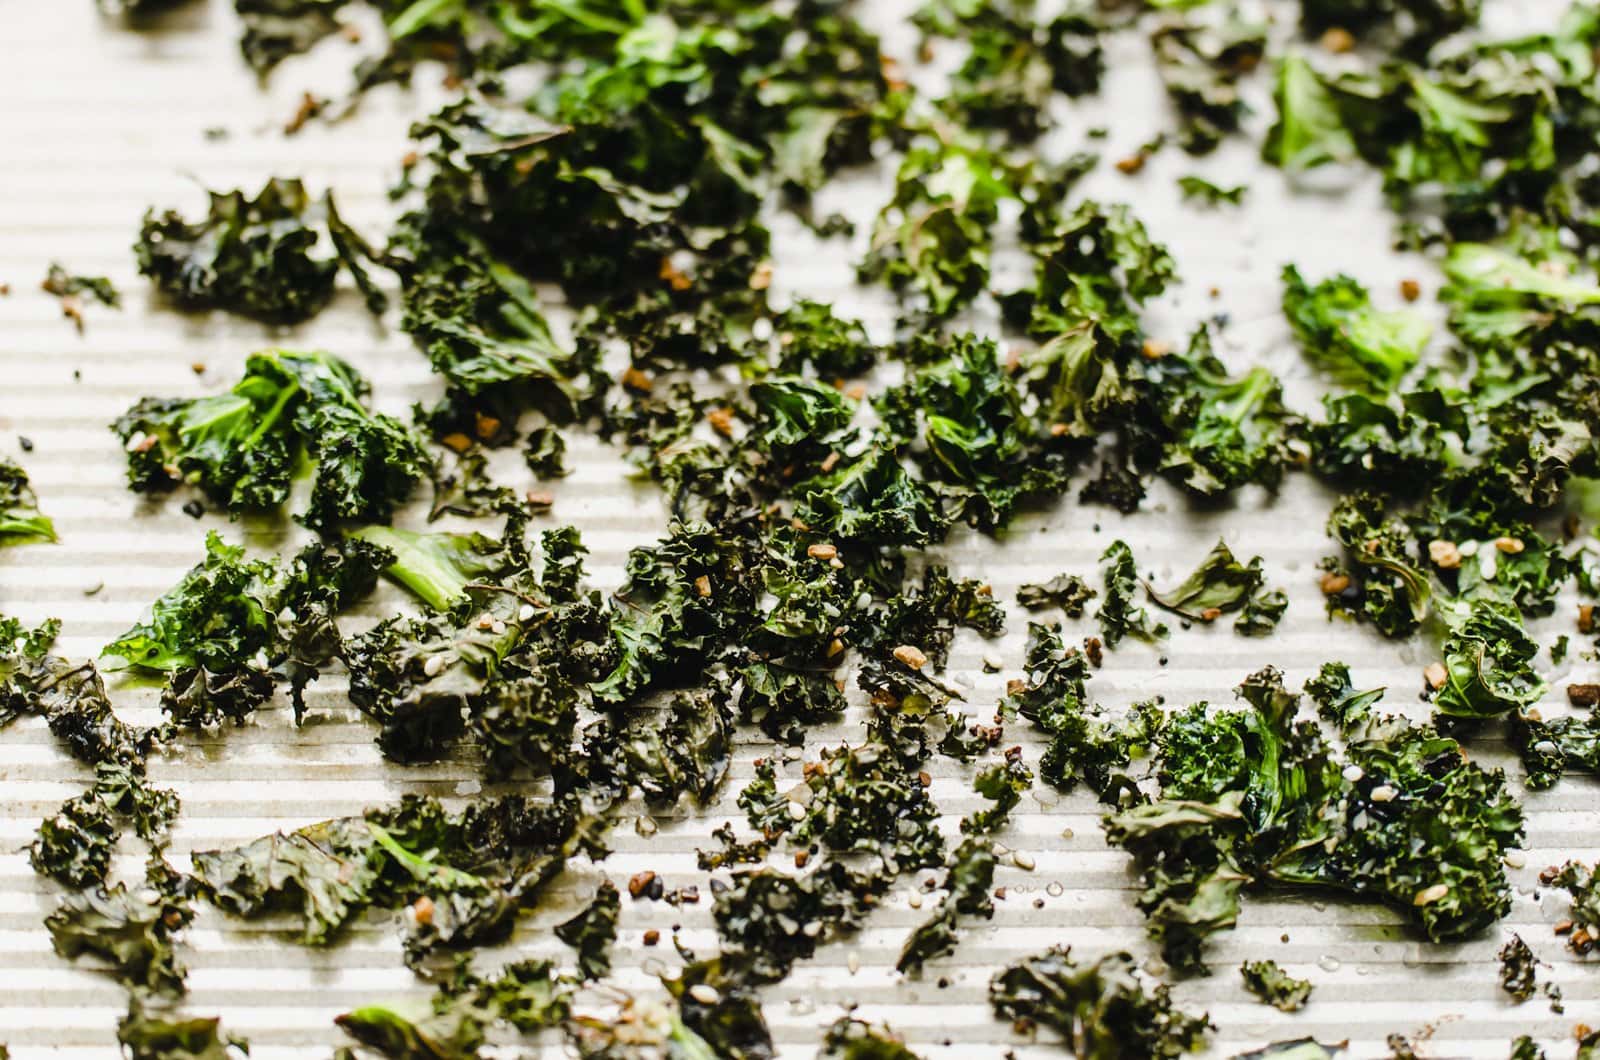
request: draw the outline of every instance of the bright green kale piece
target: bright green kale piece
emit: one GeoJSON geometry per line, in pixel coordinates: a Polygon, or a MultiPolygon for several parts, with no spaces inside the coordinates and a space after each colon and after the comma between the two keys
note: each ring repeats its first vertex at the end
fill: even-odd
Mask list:
{"type": "Polygon", "coordinates": [[[1339,273],[1313,286],[1307,284],[1292,264],[1283,270],[1283,308],[1303,352],[1313,361],[1326,367],[1334,376],[1347,382],[1368,384],[1378,391],[1390,391],[1418,360],[1432,330],[1424,319],[1406,310],[1383,312],[1372,307],[1366,288],[1352,278],[1339,273]]]}

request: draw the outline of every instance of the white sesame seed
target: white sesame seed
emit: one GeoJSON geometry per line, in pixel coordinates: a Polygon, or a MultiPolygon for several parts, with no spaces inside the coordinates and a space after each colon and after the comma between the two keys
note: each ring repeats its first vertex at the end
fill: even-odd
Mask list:
{"type": "Polygon", "coordinates": [[[695,1000],[705,1005],[717,1005],[721,999],[720,992],[715,988],[707,984],[702,983],[691,986],[688,991],[689,995],[695,1000]]]}
{"type": "Polygon", "coordinates": [[[1371,801],[1378,803],[1385,803],[1393,800],[1398,795],[1398,791],[1393,786],[1385,784],[1375,787],[1370,794],[1371,801]]]}
{"type": "Polygon", "coordinates": [[[1354,764],[1350,764],[1343,769],[1342,774],[1345,780],[1351,783],[1359,782],[1364,776],[1364,770],[1358,765],[1354,764]]]}
{"type": "Polygon", "coordinates": [[[431,677],[436,676],[443,668],[445,664],[445,660],[443,655],[431,655],[425,661],[423,667],[423,671],[426,676],[431,677]]]}

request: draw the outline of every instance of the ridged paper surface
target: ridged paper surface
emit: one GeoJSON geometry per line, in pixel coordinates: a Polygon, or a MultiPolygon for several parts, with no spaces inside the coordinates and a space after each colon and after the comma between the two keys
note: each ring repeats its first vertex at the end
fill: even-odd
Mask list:
{"type": "MultiPolygon", "coordinates": [[[[128,492],[110,420],[140,396],[212,394],[233,384],[245,354],[268,345],[331,349],[371,377],[378,406],[398,413],[439,390],[405,335],[374,324],[351,291],[306,327],[280,332],[226,316],[188,317],[156,304],[128,249],[147,206],[202,209],[203,189],[256,185],[272,174],[337,188],[346,217],[375,236],[384,231],[408,122],[442,94],[437,84],[373,95],[352,120],[282,135],[305,87],[339,87],[360,46],[336,41],[259,87],[237,56],[232,6],[217,0],[138,33],[97,17],[90,0],[0,1],[0,283],[0,452],[23,459],[62,543],[0,551],[0,611],[32,619],[60,616],[69,655],[94,655],[201,556],[206,528],[260,549],[288,550],[303,530],[180,512],[182,498],[152,504],[128,492]],[[109,274],[126,294],[122,312],[88,306],[81,336],[37,286],[52,259],[77,272],[109,274]]],[[[1177,984],[1179,1003],[1211,1012],[1218,1057],[1283,1038],[1351,1039],[1353,1056],[1381,1055],[1387,1033],[1424,1034],[1430,1056],[1504,1056],[1512,1036],[1531,1032],[1568,1057],[1574,1023],[1600,1021],[1598,974],[1570,958],[1550,930],[1566,909],[1563,895],[1536,893],[1539,867],[1598,852],[1596,786],[1571,777],[1549,794],[1527,795],[1528,851],[1511,917],[1469,945],[1433,946],[1409,937],[1391,912],[1353,903],[1246,899],[1240,925],[1212,947],[1214,975],[1177,984]],[[1566,994],[1567,1014],[1553,1015],[1542,998],[1512,1007],[1497,986],[1494,954],[1513,929],[1524,935],[1566,994]],[[1269,955],[1317,984],[1310,1007],[1290,1017],[1260,1004],[1241,989],[1237,963],[1269,955]]],[[[1253,157],[1270,112],[1265,73],[1256,78],[1251,133],[1200,164],[1169,148],[1131,178],[1108,166],[1171,122],[1143,39],[1125,35],[1114,42],[1103,95],[1066,111],[1051,150],[1079,146],[1092,126],[1107,127],[1106,162],[1084,185],[1086,195],[1129,203],[1176,256],[1184,283],[1149,314],[1150,332],[1178,344],[1195,321],[1218,312],[1230,318],[1219,352],[1236,368],[1259,360],[1284,375],[1293,401],[1308,412],[1322,384],[1294,350],[1277,308],[1279,269],[1293,261],[1311,278],[1348,270],[1393,306],[1401,278],[1421,280],[1427,312],[1439,279],[1429,264],[1390,252],[1392,225],[1370,173],[1297,194],[1253,157]],[[1180,203],[1174,180],[1189,172],[1252,186],[1243,209],[1205,212],[1180,203]]],[[[1177,631],[1160,653],[1134,644],[1110,655],[1090,686],[1101,703],[1225,701],[1245,674],[1272,663],[1298,684],[1329,658],[1349,661],[1359,686],[1388,685],[1390,708],[1425,713],[1417,698],[1429,644],[1394,645],[1324,617],[1315,578],[1329,496],[1296,475],[1276,499],[1247,491],[1231,510],[1198,512],[1161,487],[1134,518],[1074,504],[1022,518],[1000,542],[961,532],[941,552],[959,574],[986,578],[1007,602],[1019,583],[1070,570],[1096,579],[1097,557],[1116,536],[1128,541],[1155,584],[1172,583],[1223,536],[1240,556],[1258,555],[1293,601],[1280,633],[1263,641],[1238,637],[1227,627],[1177,631]]],[[[996,917],[966,926],[958,952],[909,983],[892,970],[899,945],[936,899],[910,904],[931,873],[904,880],[859,936],[827,947],[763,997],[784,1056],[806,1056],[847,1003],[891,1024],[927,1057],[1051,1053],[1057,1045],[1016,1039],[986,1004],[987,979],[1004,962],[1061,942],[1087,954],[1121,946],[1150,957],[1126,856],[1104,844],[1093,798],[1036,789],[1000,839],[1035,865],[1027,872],[1003,858],[996,917]]],[[[183,797],[171,857],[183,869],[192,850],[234,843],[423,791],[453,800],[482,790],[470,755],[430,768],[385,764],[335,674],[314,687],[310,721],[297,730],[285,705],[152,761],[152,775],[183,797]]],[[[20,854],[39,822],[87,780],[35,718],[0,732],[0,1038],[19,1056],[111,1056],[125,995],[110,979],[55,957],[41,922],[57,899],[20,854]]],[[[393,917],[375,914],[331,949],[303,948],[283,922],[232,920],[206,907],[184,938],[192,1010],[251,1038],[257,1058],[325,1056],[340,1039],[331,1017],[357,1005],[427,990],[403,967],[393,917]]],[[[694,860],[769,744],[746,732],[721,806],[668,819],[646,840],[625,816],[606,863],[575,863],[507,950],[571,959],[549,932],[607,877],[619,883],[646,867],[706,895],[699,906],[624,901],[615,984],[651,994],[656,972],[675,963],[671,934],[702,955],[715,951],[705,880],[694,860]],[[663,933],[655,950],[641,944],[647,928],[663,933]]],[[[596,584],[615,587],[627,548],[653,540],[666,523],[655,489],[631,480],[614,450],[571,432],[574,474],[554,485],[555,507],[536,527],[572,522],[584,531],[596,584]]],[[[821,245],[780,217],[774,289],[837,302],[887,338],[893,307],[851,283],[859,247],[821,245]]],[[[1021,664],[1027,618],[1015,607],[1005,637],[960,639],[949,670],[975,716],[986,718],[1021,664]],[[981,673],[986,653],[1005,661],[1001,674],[981,673]]],[[[947,829],[975,805],[968,769],[936,757],[929,766],[947,829]]],[[[886,194],[886,170],[830,191],[827,198],[865,222],[886,194]]],[[[1490,2],[1492,23],[1527,30],[1555,18],[1549,4],[1490,2]]],[[[131,722],[155,721],[155,690],[113,679],[117,710],[131,722]]],[[[873,0],[869,17],[901,56],[915,52],[910,33],[892,26],[905,5],[873,0]]],[[[1536,627],[1545,643],[1571,627],[1571,600],[1536,627]]],[[[1472,746],[1478,760],[1515,767],[1493,733],[1472,746]]],[[[1036,763],[1040,747],[1019,721],[1006,734],[1036,763]]],[[[859,731],[849,724],[815,734],[811,753],[859,731]]],[[[381,615],[404,603],[387,589],[368,611],[381,615]]],[[[1593,680],[1594,664],[1574,658],[1570,679],[1593,680]]],[[[1564,672],[1553,674],[1549,710],[1559,711],[1564,672]]],[[[531,486],[514,453],[505,480],[531,486]]],[[[139,871],[131,849],[120,870],[139,871]]]]}

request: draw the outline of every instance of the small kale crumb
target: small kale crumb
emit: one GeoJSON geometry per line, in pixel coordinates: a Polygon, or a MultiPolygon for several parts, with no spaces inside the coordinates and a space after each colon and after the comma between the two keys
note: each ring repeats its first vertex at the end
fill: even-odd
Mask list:
{"type": "Polygon", "coordinates": [[[1567,634],[1561,634],[1549,648],[1549,656],[1552,664],[1558,665],[1565,660],[1569,652],[1570,639],[1567,634]]]}
{"type": "Polygon", "coordinates": [[[120,295],[112,281],[105,277],[72,274],[58,263],[52,263],[41,286],[43,290],[59,298],[64,298],[86,294],[102,304],[111,308],[121,308],[120,295]]]}
{"type": "Polygon", "coordinates": [[[570,468],[565,464],[566,446],[565,440],[554,426],[544,425],[529,432],[523,449],[526,466],[539,479],[563,477],[570,473],[570,468]]]}
{"type": "Polygon", "coordinates": [[[1530,1035],[1522,1035],[1513,1041],[1508,1060],[1546,1060],[1546,1054],[1530,1035]]]}
{"type": "Polygon", "coordinates": [[[1517,935],[1513,934],[1510,939],[1499,951],[1500,970],[1499,979],[1501,987],[1519,1004],[1533,996],[1536,988],[1536,969],[1537,961],[1529,946],[1517,935]]]}
{"type": "Polygon", "coordinates": [[[823,1057],[838,1057],[844,1060],[917,1060],[917,1055],[908,1048],[897,1034],[887,1026],[871,1024],[863,1020],[846,1016],[842,1017],[828,1028],[819,1055],[823,1057]]]}
{"type": "Polygon", "coordinates": [[[40,288],[59,299],[63,316],[72,322],[81,335],[84,331],[83,300],[86,295],[111,308],[121,309],[120,296],[116,288],[108,278],[76,275],[70,273],[58,263],[52,263],[40,288]]]}
{"type": "Polygon", "coordinates": [[[1262,1001],[1284,1012],[1295,1012],[1305,1007],[1314,986],[1309,980],[1297,979],[1289,975],[1274,960],[1268,959],[1263,961],[1245,962],[1240,968],[1245,987],[1262,1001]]]}
{"type": "Polygon", "coordinates": [[[577,914],[554,929],[557,938],[577,950],[579,967],[585,979],[596,980],[606,977],[610,970],[609,950],[617,935],[617,923],[620,912],[620,897],[616,886],[608,880],[601,883],[591,904],[577,914]]]}
{"type": "Polygon", "coordinates": [[[1178,185],[1185,201],[1196,201],[1211,207],[1217,207],[1223,205],[1240,205],[1248,189],[1246,185],[1239,185],[1229,188],[1220,186],[1200,177],[1192,175],[1178,177],[1178,185]]]}
{"type": "Polygon", "coordinates": [[[1020,586],[1016,598],[1018,603],[1029,610],[1038,610],[1053,606],[1061,609],[1067,617],[1075,619],[1082,616],[1087,602],[1099,595],[1082,578],[1072,574],[1062,573],[1043,583],[1031,583],[1020,586]]]}

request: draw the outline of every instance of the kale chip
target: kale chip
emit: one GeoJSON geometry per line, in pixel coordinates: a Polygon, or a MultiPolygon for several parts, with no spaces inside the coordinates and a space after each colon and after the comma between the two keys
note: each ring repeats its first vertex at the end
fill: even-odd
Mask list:
{"type": "Polygon", "coordinates": [[[160,292],[184,310],[220,309],[273,324],[294,324],[317,314],[333,297],[336,277],[342,265],[350,270],[371,302],[376,295],[349,229],[338,219],[331,195],[316,204],[299,180],[272,178],[253,199],[241,190],[211,194],[206,218],[191,223],[175,211],[147,212],[135,249],[140,273],[150,277],[160,292]]]}
{"type": "Polygon", "coordinates": [[[1390,391],[1418,360],[1432,330],[1425,320],[1406,310],[1381,312],[1372,307],[1366,289],[1351,277],[1339,273],[1313,286],[1307,285],[1293,264],[1283,270],[1283,308],[1303,352],[1343,381],[1368,385],[1381,392],[1390,391]]]}
{"type": "Polygon", "coordinates": [[[1310,981],[1297,979],[1287,974],[1275,961],[1268,959],[1243,963],[1240,968],[1245,987],[1262,1001],[1284,1012],[1295,1012],[1304,1007],[1314,987],[1310,981]]]}
{"type": "Polygon", "coordinates": [[[995,975],[990,984],[990,1000],[996,1012],[1023,1027],[1042,1025],[1061,1033],[1081,1060],[1176,1058],[1199,1048],[1212,1025],[1205,1015],[1195,1016],[1173,1007],[1166,984],[1149,985],[1129,952],[1110,952],[1089,963],[1074,961],[1067,948],[1057,947],[1011,964],[995,975]]]}
{"type": "Polygon", "coordinates": [[[27,473],[16,463],[0,457],[0,546],[41,542],[53,542],[58,539],[52,520],[41,512],[27,473]]]}
{"type": "Polygon", "coordinates": [[[190,481],[232,513],[277,510],[286,502],[299,462],[307,457],[314,465],[311,495],[302,520],[313,529],[326,530],[348,522],[386,521],[430,466],[421,439],[393,417],[372,411],[362,402],[369,385],[351,366],[330,354],[271,351],[249,356],[244,377],[227,394],[191,399],[143,398],[112,425],[127,451],[130,487],[141,492],[161,492],[190,481]]]}

